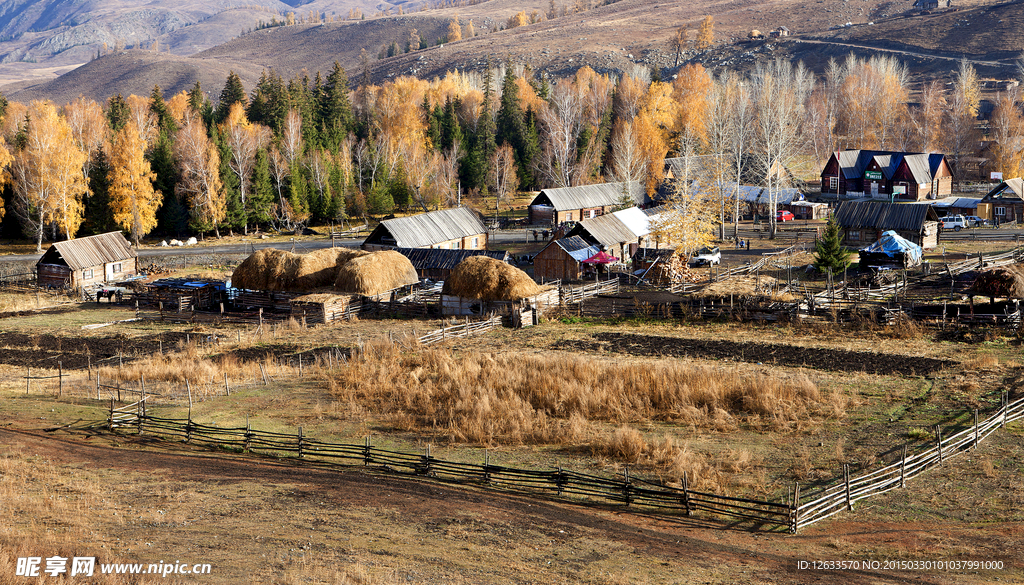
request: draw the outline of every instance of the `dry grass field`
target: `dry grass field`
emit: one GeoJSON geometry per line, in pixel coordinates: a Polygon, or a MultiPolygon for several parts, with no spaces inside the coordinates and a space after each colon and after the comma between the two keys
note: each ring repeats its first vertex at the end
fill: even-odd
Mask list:
{"type": "Polygon", "coordinates": [[[761,325],[724,322],[551,318],[527,330],[498,329],[483,336],[423,348],[413,338],[440,325],[437,320],[361,320],[304,329],[293,323],[255,329],[126,321],[134,312],[113,306],[88,304],[37,311],[0,319],[0,394],[6,413],[0,492],[5,523],[1,537],[5,558],[62,551],[150,563],[173,558],[214,563],[216,573],[202,582],[361,583],[430,582],[470,583],[571,582],[600,583],[738,582],[801,583],[836,577],[848,582],[977,583],[1024,578],[1024,568],[1014,554],[1024,536],[1021,425],[998,432],[978,450],[895,491],[794,535],[738,529],[713,518],[663,517],[549,501],[531,495],[457,488],[353,470],[329,470],[167,442],[82,433],[73,429],[106,416],[111,389],[95,397],[95,377],[128,390],[145,376],[151,413],[184,419],[191,390],[194,421],[291,433],[299,427],[317,439],[359,444],[370,435],[375,446],[415,453],[430,445],[436,458],[479,463],[486,447],[492,464],[538,469],[563,468],[602,475],[629,473],[676,484],[685,470],[692,488],[780,501],[796,481],[807,489],[836,477],[845,463],[860,471],[890,460],[896,448],[930,442],[932,426],[965,424],[972,409],[992,410],[1004,389],[1018,397],[1024,380],[1016,333],[991,329],[960,338],[918,326],[761,325]],[[897,572],[816,573],[796,571],[797,560],[890,558],[922,560],[950,557],[1004,560],[1004,571],[971,573],[897,572]],[[24,381],[27,366],[38,376],[55,374],[58,359],[68,374],[59,397],[55,380],[24,381]]]}

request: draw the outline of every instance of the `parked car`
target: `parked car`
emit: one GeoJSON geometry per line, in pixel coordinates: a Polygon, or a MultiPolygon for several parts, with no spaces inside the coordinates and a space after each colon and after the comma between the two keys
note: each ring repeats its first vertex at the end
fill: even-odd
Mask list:
{"type": "Polygon", "coordinates": [[[978,227],[990,225],[992,223],[988,220],[973,215],[971,216],[965,216],[969,226],[972,227],[978,227]]]}
{"type": "Polygon", "coordinates": [[[691,266],[718,265],[721,261],[721,253],[719,247],[705,247],[696,252],[689,262],[691,266]]]}
{"type": "Polygon", "coordinates": [[[796,218],[792,212],[784,210],[778,210],[776,218],[777,222],[782,222],[794,220],[796,218]]]}
{"type": "Polygon", "coordinates": [[[940,225],[942,229],[951,229],[955,231],[959,231],[964,228],[969,226],[967,219],[962,215],[959,214],[955,215],[947,216],[940,219],[940,225]]]}

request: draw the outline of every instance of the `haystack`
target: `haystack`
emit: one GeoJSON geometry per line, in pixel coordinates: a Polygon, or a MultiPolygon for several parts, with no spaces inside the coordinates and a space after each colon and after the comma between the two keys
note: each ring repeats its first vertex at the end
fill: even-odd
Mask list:
{"type": "Polygon", "coordinates": [[[512,301],[536,295],[542,291],[541,287],[535,283],[531,277],[524,272],[499,260],[484,256],[473,256],[459,263],[445,282],[442,290],[443,294],[487,301],[512,301]]]}
{"type": "Polygon", "coordinates": [[[337,278],[338,269],[350,260],[368,254],[363,251],[344,248],[334,248],[318,250],[307,254],[297,254],[275,249],[268,248],[257,251],[239,265],[232,274],[232,285],[236,288],[251,290],[282,291],[303,291],[332,286],[337,278]]]}
{"type": "Polygon", "coordinates": [[[997,298],[1024,298],[1024,265],[1018,264],[1012,264],[981,271],[969,290],[970,293],[997,298]]]}
{"type": "Polygon", "coordinates": [[[380,294],[400,287],[417,283],[419,279],[415,269],[409,259],[401,253],[389,250],[370,253],[357,257],[342,265],[338,271],[335,286],[339,290],[369,296],[380,294]]]}

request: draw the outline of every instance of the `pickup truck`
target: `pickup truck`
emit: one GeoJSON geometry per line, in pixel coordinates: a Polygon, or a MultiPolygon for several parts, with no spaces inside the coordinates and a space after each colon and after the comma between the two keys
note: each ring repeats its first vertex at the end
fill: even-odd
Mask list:
{"type": "Polygon", "coordinates": [[[959,231],[964,228],[970,227],[968,221],[964,215],[952,215],[951,216],[947,216],[940,219],[940,225],[942,229],[951,229],[955,231],[959,231]]]}
{"type": "Polygon", "coordinates": [[[689,262],[690,266],[716,265],[721,263],[721,253],[719,247],[706,247],[697,251],[691,258],[689,262]]]}

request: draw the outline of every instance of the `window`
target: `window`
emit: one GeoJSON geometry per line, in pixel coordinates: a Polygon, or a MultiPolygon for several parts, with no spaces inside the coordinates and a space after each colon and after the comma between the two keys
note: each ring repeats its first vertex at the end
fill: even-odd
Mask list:
{"type": "Polygon", "coordinates": [[[839,176],[833,176],[829,178],[829,187],[830,192],[838,192],[839,186],[839,176]]]}
{"type": "Polygon", "coordinates": [[[573,214],[572,212],[568,212],[566,215],[566,221],[573,221],[573,214]]]}
{"type": "Polygon", "coordinates": [[[847,232],[847,239],[851,240],[852,241],[859,241],[860,239],[860,231],[854,230],[847,232]]]}
{"type": "Polygon", "coordinates": [[[478,248],[479,244],[479,238],[477,237],[473,237],[472,242],[473,249],[478,248]]]}
{"type": "Polygon", "coordinates": [[[82,275],[82,279],[85,280],[89,280],[93,278],[93,270],[91,269],[83,269],[82,275]]]}
{"type": "Polygon", "coordinates": [[[112,265],[111,272],[115,274],[122,272],[122,264],[120,263],[116,263],[112,265]]]}
{"type": "Polygon", "coordinates": [[[461,242],[453,242],[451,245],[451,249],[456,250],[461,248],[461,242]]]}
{"type": "Polygon", "coordinates": [[[996,216],[1005,216],[1006,214],[1006,208],[1004,207],[995,207],[995,211],[994,212],[996,216]]]}

